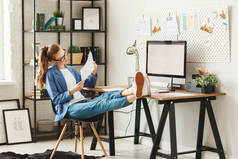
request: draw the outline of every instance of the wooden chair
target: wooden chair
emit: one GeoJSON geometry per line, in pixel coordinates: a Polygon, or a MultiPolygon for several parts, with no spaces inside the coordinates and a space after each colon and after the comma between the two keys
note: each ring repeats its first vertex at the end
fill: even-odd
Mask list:
{"type": "MultiPolygon", "coordinates": [[[[106,152],[104,147],[96,130],[93,124],[93,122],[97,122],[103,119],[104,114],[101,114],[87,119],[74,119],[70,118],[66,115],[65,119],[67,120],[62,130],[55,147],[50,157],[50,159],[53,159],[54,156],[61,141],[62,140],[65,133],[67,129],[67,124],[68,126],[69,121],[74,120],[75,120],[75,152],[77,152],[77,139],[79,135],[80,137],[81,143],[81,153],[82,151],[81,157],[82,159],[86,159],[84,157],[84,144],[83,139],[84,139],[83,135],[83,131],[82,122],[89,122],[91,128],[98,141],[103,152],[105,156],[106,157],[108,158],[107,152],[106,152]],[[79,134],[78,131],[79,129],[80,131],[80,136],[79,134]]],[[[56,114],[55,108],[53,102],[51,102],[52,104],[52,108],[54,113],[56,114]]]]}

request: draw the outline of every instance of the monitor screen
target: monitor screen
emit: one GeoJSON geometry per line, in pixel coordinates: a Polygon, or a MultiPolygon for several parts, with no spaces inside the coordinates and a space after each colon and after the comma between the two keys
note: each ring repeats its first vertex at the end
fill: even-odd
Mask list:
{"type": "Polygon", "coordinates": [[[185,78],[186,74],[186,41],[147,41],[147,45],[146,66],[146,73],[149,75],[155,76],[174,77],[181,78],[185,78]]]}

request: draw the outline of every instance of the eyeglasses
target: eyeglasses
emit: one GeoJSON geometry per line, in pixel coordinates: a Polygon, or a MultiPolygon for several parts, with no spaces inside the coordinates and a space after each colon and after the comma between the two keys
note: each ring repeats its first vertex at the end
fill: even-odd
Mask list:
{"type": "Polygon", "coordinates": [[[55,61],[64,61],[66,56],[66,51],[64,49],[64,55],[59,59],[52,59],[55,61]]]}

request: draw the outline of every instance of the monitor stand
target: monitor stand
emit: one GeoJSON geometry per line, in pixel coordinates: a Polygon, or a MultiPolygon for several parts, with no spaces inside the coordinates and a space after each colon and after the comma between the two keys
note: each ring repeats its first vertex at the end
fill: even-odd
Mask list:
{"type": "Polygon", "coordinates": [[[171,76],[171,81],[169,89],[169,91],[175,91],[175,88],[173,86],[173,76],[171,76]]]}

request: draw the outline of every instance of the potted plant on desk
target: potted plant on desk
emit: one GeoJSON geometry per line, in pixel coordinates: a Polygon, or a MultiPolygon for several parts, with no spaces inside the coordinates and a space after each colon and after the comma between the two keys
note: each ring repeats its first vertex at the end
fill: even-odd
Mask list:
{"type": "Polygon", "coordinates": [[[215,89],[218,83],[218,81],[215,74],[212,73],[212,74],[208,72],[204,69],[199,69],[199,73],[200,73],[198,77],[196,78],[195,79],[195,83],[197,87],[201,87],[201,92],[204,93],[211,93],[215,92],[215,89]]]}

